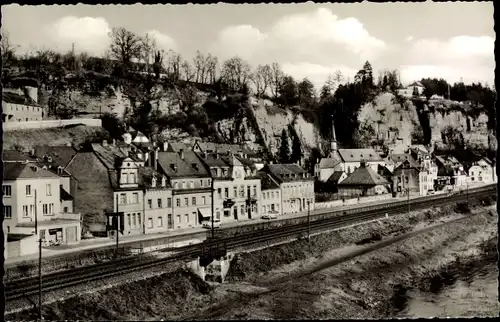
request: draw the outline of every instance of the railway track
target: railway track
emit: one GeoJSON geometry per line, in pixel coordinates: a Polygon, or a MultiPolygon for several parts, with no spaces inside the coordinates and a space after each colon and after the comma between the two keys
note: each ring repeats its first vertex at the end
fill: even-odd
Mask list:
{"type": "MultiPolygon", "coordinates": [[[[64,288],[97,280],[159,266],[181,260],[197,258],[201,253],[200,243],[177,248],[175,254],[166,258],[152,258],[144,255],[132,256],[108,262],[46,274],[42,279],[42,288],[44,292],[64,288]]],[[[310,224],[311,234],[344,227],[359,223],[375,220],[389,216],[403,213],[408,210],[408,202],[398,202],[387,205],[383,204],[360,209],[356,212],[352,211],[339,212],[337,216],[322,219],[312,220],[310,224]]],[[[236,236],[217,239],[217,243],[224,242],[229,250],[258,244],[303,236],[308,229],[306,218],[303,223],[279,227],[247,233],[236,236]]],[[[38,293],[38,277],[28,277],[5,282],[5,294],[7,301],[10,301],[38,293]]],[[[410,210],[416,210],[439,206],[451,203],[464,201],[465,195],[456,194],[449,196],[436,196],[422,200],[417,200],[410,204],[410,210]]],[[[469,201],[477,200],[494,195],[496,192],[495,187],[484,187],[468,192],[469,201]]],[[[211,242],[202,244],[209,246],[211,242]]]]}

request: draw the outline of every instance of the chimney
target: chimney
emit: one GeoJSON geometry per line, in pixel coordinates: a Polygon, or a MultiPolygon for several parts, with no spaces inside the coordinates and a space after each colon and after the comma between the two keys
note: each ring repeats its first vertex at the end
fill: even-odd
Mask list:
{"type": "Polygon", "coordinates": [[[154,177],[152,177],[151,183],[151,187],[154,187],[152,188],[156,187],[156,178],[154,177]]]}
{"type": "Polygon", "coordinates": [[[179,149],[180,158],[183,160],[184,160],[184,153],[183,149],[179,149]]]}
{"type": "Polygon", "coordinates": [[[163,142],[163,151],[166,152],[168,148],[168,142],[163,142]]]}
{"type": "Polygon", "coordinates": [[[216,150],[215,155],[216,153],[216,159],[220,159],[220,156],[218,152],[216,150]]]}
{"type": "Polygon", "coordinates": [[[157,170],[157,166],[158,160],[159,149],[155,149],[153,153],[153,157],[151,161],[154,169],[157,170]]]}
{"type": "Polygon", "coordinates": [[[103,140],[102,145],[103,147],[107,147],[108,145],[108,144],[107,140],[103,140]]]}
{"type": "Polygon", "coordinates": [[[360,163],[360,167],[365,168],[366,168],[366,161],[361,161],[360,163]]]}

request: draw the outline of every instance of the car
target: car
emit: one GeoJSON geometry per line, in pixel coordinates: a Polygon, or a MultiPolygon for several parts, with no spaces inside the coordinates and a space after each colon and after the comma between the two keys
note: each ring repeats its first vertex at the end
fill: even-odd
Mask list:
{"type": "MultiPolygon", "coordinates": [[[[212,221],[210,220],[206,220],[208,221],[203,221],[202,226],[204,228],[212,229],[212,221]]],[[[221,223],[219,219],[215,219],[213,223],[213,227],[216,229],[221,228],[221,223]]]]}
{"type": "Polygon", "coordinates": [[[273,219],[277,219],[278,215],[278,213],[276,212],[271,212],[264,214],[262,217],[262,219],[266,219],[270,220],[273,219]]]}
{"type": "Polygon", "coordinates": [[[431,195],[435,194],[435,191],[431,189],[429,190],[428,190],[427,194],[430,195],[431,195]]]}

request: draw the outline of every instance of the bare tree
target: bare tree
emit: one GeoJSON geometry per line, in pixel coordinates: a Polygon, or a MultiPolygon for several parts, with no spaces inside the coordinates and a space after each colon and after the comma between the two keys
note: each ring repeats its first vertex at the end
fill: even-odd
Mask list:
{"type": "Polygon", "coordinates": [[[9,67],[15,60],[15,51],[18,46],[14,46],[10,41],[9,33],[7,31],[3,30],[1,34],[2,39],[1,40],[1,53],[4,67],[9,67]]]}
{"type": "Polygon", "coordinates": [[[221,72],[222,77],[229,87],[234,90],[242,90],[243,86],[247,84],[250,73],[250,67],[248,63],[244,61],[241,57],[235,56],[224,62],[221,72]]]}
{"type": "Polygon", "coordinates": [[[271,68],[271,91],[275,99],[279,97],[279,95],[281,88],[284,75],[284,74],[280,66],[277,62],[273,62],[271,68]]]}
{"type": "Polygon", "coordinates": [[[251,80],[254,84],[256,88],[256,93],[257,97],[262,97],[266,92],[271,83],[272,77],[272,71],[270,66],[266,64],[267,65],[259,65],[254,72],[254,73],[251,74],[250,78],[251,80]]]}
{"type": "Polygon", "coordinates": [[[191,82],[194,78],[195,76],[195,72],[192,67],[187,60],[185,60],[182,65],[181,67],[184,73],[184,78],[187,82],[191,82]]]}
{"type": "Polygon", "coordinates": [[[180,75],[182,62],[182,58],[180,54],[172,50],[169,50],[167,56],[167,73],[169,78],[173,81],[180,79],[180,75]]]}
{"type": "Polygon", "coordinates": [[[141,49],[141,38],[132,32],[129,31],[122,27],[117,28],[113,28],[109,35],[111,39],[110,52],[112,57],[120,61],[123,66],[129,66],[132,59],[140,57],[141,49]]]}
{"type": "Polygon", "coordinates": [[[341,71],[339,70],[337,70],[334,74],[333,78],[336,83],[337,86],[341,85],[344,81],[345,79],[341,71]]]}
{"type": "Polygon", "coordinates": [[[206,75],[207,79],[207,83],[214,84],[216,79],[216,74],[218,62],[218,58],[209,54],[208,53],[206,64],[207,68],[206,75]]]}
{"type": "Polygon", "coordinates": [[[144,61],[145,63],[145,70],[148,74],[150,72],[149,67],[150,61],[153,56],[157,54],[156,51],[157,47],[156,46],[156,41],[154,37],[146,33],[145,37],[140,38],[140,59],[144,61]]]}

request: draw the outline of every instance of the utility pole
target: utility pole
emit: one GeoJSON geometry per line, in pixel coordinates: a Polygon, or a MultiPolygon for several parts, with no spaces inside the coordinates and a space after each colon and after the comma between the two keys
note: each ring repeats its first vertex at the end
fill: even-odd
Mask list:
{"type": "Polygon", "coordinates": [[[310,200],[307,201],[308,209],[308,217],[307,215],[308,223],[308,242],[310,245],[310,227],[311,229],[310,222],[310,200]]]}
{"type": "Polygon", "coordinates": [[[41,271],[42,263],[42,241],[41,236],[38,235],[38,230],[37,209],[37,190],[34,190],[34,195],[35,207],[34,211],[35,217],[35,233],[38,237],[39,251],[38,276],[39,274],[39,303],[38,301],[39,317],[41,321],[43,319],[42,308],[42,269],[41,271]]]}
{"type": "Polygon", "coordinates": [[[211,181],[211,236],[213,241],[215,236],[214,231],[215,233],[214,228],[214,178],[212,178],[211,181]]]}
{"type": "Polygon", "coordinates": [[[116,221],[116,257],[118,257],[119,238],[120,219],[120,217],[118,213],[119,201],[119,196],[117,193],[116,200],[116,215],[115,213],[116,221]]]}

